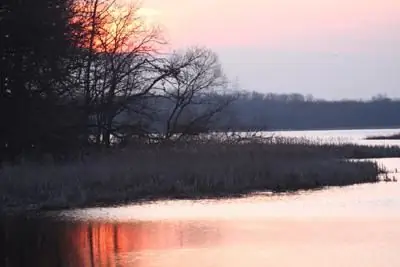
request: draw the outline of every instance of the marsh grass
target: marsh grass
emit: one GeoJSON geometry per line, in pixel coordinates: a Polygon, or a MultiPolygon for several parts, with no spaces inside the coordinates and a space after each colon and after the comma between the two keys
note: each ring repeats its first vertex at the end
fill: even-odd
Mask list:
{"type": "Polygon", "coordinates": [[[130,203],[142,200],[181,198],[195,199],[199,198],[236,196],[258,191],[284,192],[325,187],[378,182],[379,176],[384,170],[375,163],[367,161],[349,161],[345,159],[358,158],[395,157],[400,156],[400,149],[395,147],[363,147],[352,145],[329,145],[281,140],[267,143],[251,143],[237,144],[216,142],[198,143],[184,143],[172,145],[149,145],[138,148],[126,148],[107,155],[98,155],[90,157],[84,162],[71,162],[63,164],[48,163],[44,164],[25,163],[15,166],[4,166],[0,171],[0,211],[8,211],[69,208],[130,203]]]}

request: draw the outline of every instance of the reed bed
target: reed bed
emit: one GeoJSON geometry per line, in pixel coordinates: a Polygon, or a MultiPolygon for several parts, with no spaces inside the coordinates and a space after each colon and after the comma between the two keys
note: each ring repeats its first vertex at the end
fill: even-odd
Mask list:
{"type": "Polygon", "coordinates": [[[15,166],[7,165],[0,169],[0,211],[4,212],[49,209],[58,209],[97,206],[105,206],[129,203],[145,200],[180,198],[190,199],[238,196],[257,191],[284,192],[321,188],[327,186],[342,186],[363,183],[379,182],[379,175],[386,171],[373,162],[367,161],[350,161],[346,159],[400,157],[400,147],[370,147],[345,144],[320,144],[309,141],[298,141],[281,139],[267,142],[252,142],[236,143],[209,141],[205,142],[182,142],[171,145],[149,144],[116,150],[106,155],[93,155],[83,162],[79,161],[61,164],[49,162],[45,163],[36,163],[26,162],[15,166]]]}

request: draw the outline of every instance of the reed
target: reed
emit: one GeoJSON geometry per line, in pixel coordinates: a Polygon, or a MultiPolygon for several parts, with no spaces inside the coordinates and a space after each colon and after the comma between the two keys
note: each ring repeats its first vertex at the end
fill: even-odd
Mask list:
{"type": "Polygon", "coordinates": [[[15,166],[7,165],[0,169],[0,210],[5,211],[22,210],[57,209],[128,203],[144,200],[179,198],[195,199],[200,198],[237,196],[257,191],[285,192],[299,190],[321,188],[327,186],[341,186],[362,183],[379,182],[379,175],[385,171],[375,163],[368,161],[359,162],[346,160],[353,158],[400,157],[400,149],[395,147],[367,147],[345,144],[317,144],[312,142],[280,140],[266,143],[252,142],[240,143],[208,142],[187,142],[171,145],[148,145],[136,148],[127,148],[103,155],[95,155],[82,162],[73,162],[58,164],[50,162],[38,164],[26,162],[15,166]]]}

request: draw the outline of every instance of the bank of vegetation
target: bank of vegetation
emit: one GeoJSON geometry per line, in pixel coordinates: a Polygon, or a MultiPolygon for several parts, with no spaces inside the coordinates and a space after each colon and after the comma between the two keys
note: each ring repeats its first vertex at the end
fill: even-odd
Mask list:
{"type": "Polygon", "coordinates": [[[21,209],[56,209],[125,204],[146,200],[169,199],[190,199],[238,196],[253,192],[267,191],[276,193],[319,188],[327,186],[342,186],[363,183],[375,183],[386,170],[371,161],[351,161],[347,159],[389,157],[400,156],[400,147],[383,148],[348,145],[324,145],[301,141],[275,140],[256,142],[252,139],[241,142],[201,141],[182,142],[171,145],[145,145],[113,152],[108,151],[106,155],[99,155],[87,158],[85,162],[73,162],[61,164],[48,163],[38,164],[27,163],[14,166],[6,166],[0,173],[1,208],[5,211],[17,211],[21,209]]]}

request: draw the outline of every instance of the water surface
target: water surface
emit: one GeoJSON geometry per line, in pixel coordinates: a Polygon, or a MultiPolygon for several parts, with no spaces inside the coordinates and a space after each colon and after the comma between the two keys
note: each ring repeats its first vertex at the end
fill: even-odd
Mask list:
{"type": "Polygon", "coordinates": [[[366,140],[365,141],[366,137],[379,136],[388,136],[400,133],[400,129],[395,128],[393,129],[366,129],[344,130],[327,130],[293,131],[285,131],[263,132],[263,135],[268,136],[274,135],[275,136],[280,136],[292,138],[299,138],[299,137],[317,141],[324,143],[331,143],[335,142],[348,143],[353,143],[361,145],[400,145],[400,140],[366,140]]]}

